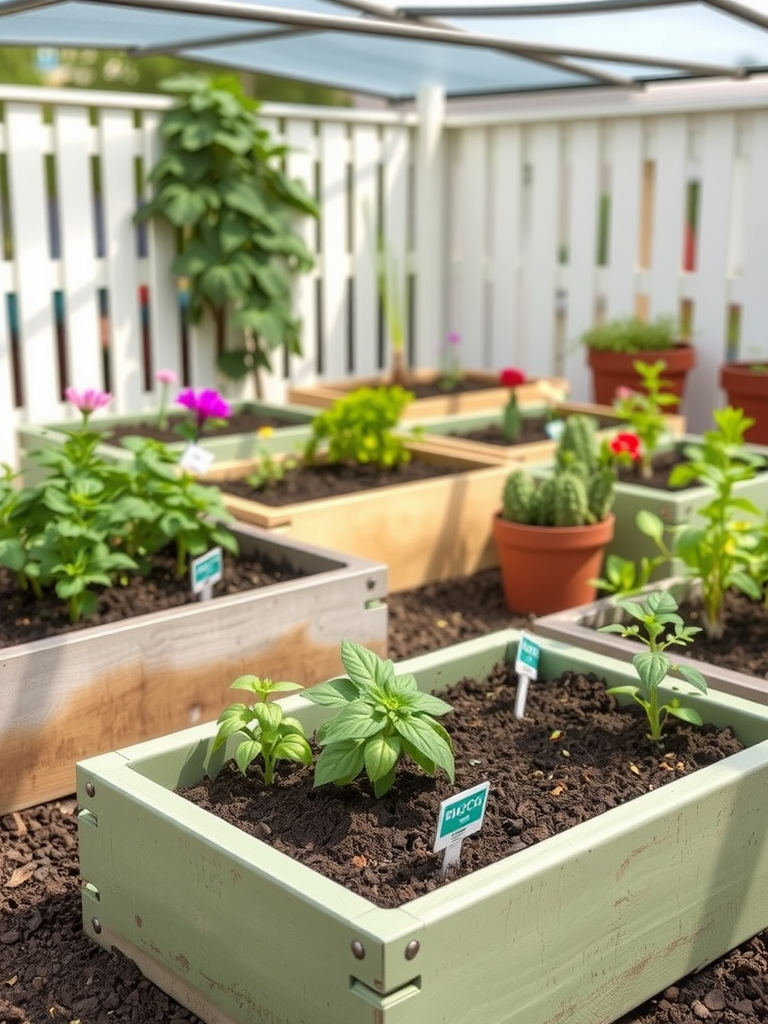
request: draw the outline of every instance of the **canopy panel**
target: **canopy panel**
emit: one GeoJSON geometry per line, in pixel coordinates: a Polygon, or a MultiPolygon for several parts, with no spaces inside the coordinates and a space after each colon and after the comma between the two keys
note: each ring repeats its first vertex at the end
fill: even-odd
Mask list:
{"type": "Polygon", "coordinates": [[[522,92],[606,84],[631,85],[652,81],[712,75],[738,77],[768,69],[768,0],[559,0],[477,4],[434,2],[397,6],[377,0],[273,0],[269,5],[251,0],[89,0],[0,0],[0,45],[91,47],[124,50],[135,56],[159,53],[379,95],[390,100],[411,99],[425,83],[441,86],[449,97],[522,92]]]}

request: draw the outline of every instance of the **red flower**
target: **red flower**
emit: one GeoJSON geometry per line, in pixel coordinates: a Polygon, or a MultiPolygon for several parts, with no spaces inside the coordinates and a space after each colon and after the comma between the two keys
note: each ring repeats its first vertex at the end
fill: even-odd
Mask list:
{"type": "Polygon", "coordinates": [[[526,374],[521,370],[514,368],[505,368],[500,373],[500,382],[503,387],[515,387],[526,382],[526,374]]]}
{"type": "Polygon", "coordinates": [[[641,457],[641,445],[640,440],[635,434],[629,433],[618,433],[610,442],[610,449],[613,454],[617,455],[628,454],[633,461],[639,461],[641,457]]]}

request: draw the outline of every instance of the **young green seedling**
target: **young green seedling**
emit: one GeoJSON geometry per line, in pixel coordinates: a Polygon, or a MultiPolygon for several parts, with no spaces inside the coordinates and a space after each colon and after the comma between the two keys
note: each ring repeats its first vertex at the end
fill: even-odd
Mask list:
{"type": "Polygon", "coordinates": [[[323,748],[316,763],[314,785],[319,786],[332,781],[340,785],[349,784],[364,770],[373,785],[375,797],[383,796],[394,783],[396,767],[405,754],[432,777],[439,767],[454,781],[454,761],[451,741],[447,731],[432,717],[450,712],[451,706],[439,698],[419,691],[414,677],[409,674],[396,677],[392,661],[384,660],[360,645],[344,640],[341,645],[341,660],[348,675],[311,688],[305,695],[313,703],[337,709],[336,715],[317,730],[316,741],[323,748]]]}
{"type": "Polygon", "coordinates": [[[691,666],[674,664],[664,652],[671,645],[685,646],[691,643],[699,627],[686,626],[681,616],[677,614],[678,606],[673,596],[665,591],[653,593],[642,603],[625,600],[618,602],[619,606],[637,622],[627,626],[616,623],[600,627],[601,631],[618,633],[622,636],[635,638],[646,645],[647,650],[634,656],[632,661],[640,680],[640,686],[630,684],[609,688],[607,693],[628,695],[644,709],[650,727],[649,740],[659,743],[663,738],[663,728],[669,714],[694,725],[702,725],[702,719],[695,709],[682,705],[676,697],[664,704],[660,703],[659,686],[668,674],[676,672],[702,693],[707,693],[707,684],[702,674],[691,666]]]}
{"type": "Polygon", "coordinates": [[[302,688],[299,684],[288,682],[276,682],[251,675],[242,675],[231,684],[231,688],[245,690],[256,694],[260,700],[250,705],[236,703],[225,709],[217,720],[219,728],[211,750],[216,751],[230,736],[237,735],[241,737],[233,758],[244,776],[249,765],[261,754],[263,762],[263,778],[266,785],[273,785],[275,764],[279,759],[307,764],[311,764],[312,754],[301,723],[293,717],[285,717],[279,704],[267,700],[269,694],[290,692],[302,688]]]}

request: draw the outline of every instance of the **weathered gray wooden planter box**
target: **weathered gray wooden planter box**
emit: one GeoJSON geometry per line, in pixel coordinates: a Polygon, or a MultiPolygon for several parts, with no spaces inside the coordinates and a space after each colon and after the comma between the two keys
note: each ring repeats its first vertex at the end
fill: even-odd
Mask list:
{"type": "MultiPolygon", "coordinates": [[[[610,595],[588,604],[543,616],[535,620],[535,631],[538,635],[629,662],[640,649],[638,644],[616,634],[599,632],[600,626],[619,622],[627,625],[631,620],[610,595]]],[[[672,648],[670,653],[675,662],[692,665],[704,674],[708,685],[720,691],[768,705],[768,680],[713,665],[682,654],[684,648],[672,648]]],[[[671,592],[679,604],[690,595],[695,597],[700,591],[700,582],[680,577],[671,577],[654,583],[644,588],[643,593],[665,589],[671,592]]]]}
{"type": "MultiPolygon", "coordinates": [[[[172,793],[173,786],[197,782],[227,755],[209,753],[216,725],[210,724],[86,761],[77,768],[84,928],[97,943],[124,951],[150,979],[210,1024],[444,1024],[449,1020],[469,1024],[605,1024],[768,925],[768,845],[763,841],[768,763],[768,708],[714,692],[690,697],[707,722],[732,725],[748,749],[396,908],[384,910],[172,793]]],[[[402,663],[425,690],[442,688],[464,676],[485,674],[500,658],[512,658],[520,635],[510,629],[402,663]]],[[[539,675],[543,681],[567,668],[596,671],[614,685],[629,680],[631,670],[622,662],[544,641],[539,675]]],[[[313,731],[329,711],[292,696],[283,706],[313,731]]]]}
{"type": "Polygon", "coordinates": [[[110,624],[91,627],[0,650],[0,814],[70,794],[74,789],[76,760],[215,718],[232,697],[229,685],[239,674],[255,672],[312,684],[342,671],[338,650],[342,638],[354,638],[385,653],[387,645],[387,573],[385,565],[319,548],[240,523],[232,526],[243,553],[252,553],[312,575],[110,624]]]}
{"type": "MultiPolygon", "coordinates": [[[[287,425],[275,427],[269,436],[259,436],[254,432],[231,434],[212,433],[204,435],[199,442],[200,446],[211,453],[217,461],[244,458],[256,458],[263,450],[274,453],[298,451],[309,438],[311,421],[317,413],[317,409],[298,405],[284,405],[262,402],[246,402],[233,405],[234,411],[259,414],[284,420],[287,425]]],[[[18,428],[19,464],[26,485],[36,484],[46,472],[29,455],[43,448],[61,444],[66,436],[62,431],[76,427],[79,421],[73,418],[71,422],[45,425],[23,425],[18,428]]],[[[156,419],[156,415],[104,416],[98,414],[92,418],[90,425],[97,430],[107,432],[112,428],[132,423],[146,423],[156,419]]],[[[102,454],[115,459],[128,459],[132,454],[118,443],[110,443],[108,437],[98,450],[102,454]]],[[[178,441],[168,442],[168,448],[181,454],[187,442],[180,437],[178,441]]],[[[179,407],[172,407],[168,412],[178,414],[179,407]]]]}

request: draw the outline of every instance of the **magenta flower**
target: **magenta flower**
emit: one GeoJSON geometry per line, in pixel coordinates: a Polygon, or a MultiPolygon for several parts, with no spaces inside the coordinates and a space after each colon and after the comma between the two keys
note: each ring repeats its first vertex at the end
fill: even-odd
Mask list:
{"type": "Polygon", "coordinates": [[[449,344],[453,346],[456,346],[460,344],[461,338],[460,333],[451,331],[448,335],[447,339],[449,344]]]}
{"type": "Polygon", "coordinates": [[[101,391],[97,389],[91,388],[80,391],[72,387],[68,387],[65,391],[65,397],[72,404],[86,417],[96,410],[108,404],[112,397],[111,393],[101,391]]]}
{"type": "Polygon", "coordinates": [[[197,391],[191,388],[185,388],[178,396],[176,401],[190,410],[194,414],[197,427],[200,431],[207,419],[227,419],[231,414],[231,407],[218,392],[212,389],[201,389],[197,391]]]}

